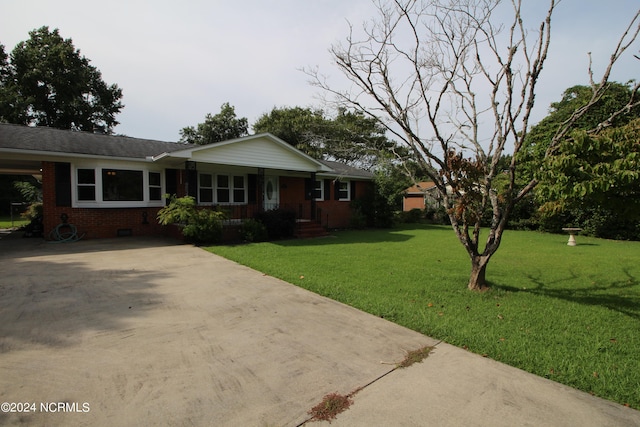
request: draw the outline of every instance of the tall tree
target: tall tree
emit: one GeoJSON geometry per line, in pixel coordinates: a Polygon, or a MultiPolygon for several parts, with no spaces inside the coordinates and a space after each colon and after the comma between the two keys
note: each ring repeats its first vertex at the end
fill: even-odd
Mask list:
{"type": "Polygon", "coordinates": [[[395,148],[400,149],[386,137],[386,129],[374,119],[358,111],[350,111],[344,108],[339,108],[334,116],[327,115],[324,111],[298,107],[273,108],[271,112],[261,115],[253,126],[254,132],[269,132],[280,138],[314,158],[339,161],[366,169],[372,169],[378,162],[379,158],[395,148]]]}
{"type": "Polygon", "coordinates": [[[321,158],[322,154],[316,148],[314,142],[318,130],[324,121],[324,112],[320,110],[313,110],[309,108],[305,108],[297,107],[283,107],[279,108],[275,107],[268,113],[262,114],[252,126],[254,132],[259,133],[267,132],[274,135],[307,154],[315,158],[321,158]]]}
{"type": "Polygon", "coordinates": [[[575,131],[566,135],[553,156],[545,156],[555,132],[562,123],[569,119],[575,110],[588,103],[593,93],[590,86],[574,86],[566,89],[560,100],[551,104],[550,113],[529,131],[521,153],[521,180],[537,179],[539,183],[535,190],[535,200],[538,205],[537,219],[546,230],[557,231],[568,224],[581,227],[588,233],[599,237],[636,239],[640,232],[630,233],[628,223],[637,220],[638,206],[630,196],[634,194],[633,185],[639,185],[632,177],[633,171],[628,168],[633,165],[631,157],[636,156],[637,146],[622,138],[622,132],[637,136],[637,120],[640,116],[637,87],[630,83],[625,84],[610,82],[605,93],[574,125],[575,131]],[[635,127],[628,124],[632,121],[636,121],[635,127]]]}
{"type": "Polygon", "coordinates": [[[546,158],[539,169],[538,177],[540,184],[536,190],[540,199],[545,201],[541,208],[542,212],[548,215],[568,215],[588,231],[601,237],[621,239],[640,239],[640,231],[637,227],[637,222],[640,217],[640,117],[622,126],[618,127],[609,127],[598,133],[590,133],[585,130],[574,131],[570,138],[566,138],[559,147],[557,155],[546,158]]]}
{"type": "Polygon", "coordinates": [[[371,169],[379,163],[380,158],[386,152],[393,151],[396,145],[386,137],[386,129],[378,123],[378,121],[358,111],[349,110],[341,107],[333,117],[326,118],[321,127],[317,132],[315,143],[317,150],[323,153],[326,159],[339,161],[366,169],[371,169]]]}
{"type": "MultiPolygon", "coordinates": [[[[337,102],[351,106],[376,119],[409,148],[434,182],[447,210],[452,227],[472,262],[468,289],[481,290],[487,287],[486,268],[499,246],[510,215],[515,205],[538,184],[535,179],[519,187],[517,179],[519,153],[526,137],[537,85],[551,41],[551,19],[558,2],[549,0],[547,12],[536,33],[527,31],[520,1],[502,2],[498,0],[396,0],[389,3],[378,2],[378,18],[363,27],[363,35],[357,35],[353,27],[345,42],[332,47],[333,59],[352,85],[353,91],[332,88],[317,70],[307,70],[317,85],[337,97],[337,102]],[[506,172],[507,184],[499,195],[494,185],[495,178],[504,173],[498,163],[508,147],[513,147],[511,162],[506,172]],[[483,215],[487,210],[491,212],[487,233],[481,234],[483,215]],[[511,11],[509,22],[501,22],[499,17],[507,15],[508,7],[511,11]]],[[[551,156],[577,120],[584,115],[605,92],[612,66],[637,37],[640,30],[638,10],[611,56],[609,65],[601,80],[593,83],[591,99],[567,119],[553,137],[548,152],[551,156]]]]}
{"type": "Polygon", "coordinates": [[[192,144],[205,145],[246,136],[248,133],[248,118],[238,118],[235,112],[235,108],[228,103],[222,104],[220,112],[216,115],[206,114],[204,123],[199,123],[196,128],[192,126],[183,128],[180,132],[181,137],[179,142],[192,144]]]}
{"type": "MultiPolygon", "coordinates": [[[[593,94],[591,86],[577,85],[565,90],[560,101],[551,104],[549,114],[537,124],[531,128],[525,139],[523,148],[520,154],[524,165],[528,162],[533,169],[537,168],[543,160],[555,133],[560,126],[572,116],[573,112],[589,102],[593,94]]],[[[624,84],[616,82],[608,82],[606,90],[600,99],[574,123],[574,129],[579,129],[591,133],[598,132],[605,127],[619,127],[640,116],[640,107],[638,100],[637,87],[631,83],[624,84]]]]}
{"type": "Polygon", "coordinates": [[[29,33],[29,40],[21,42],[12,51],[8,61],[4,49],[0,49],[0,99],[2,103],[0,110],[0,119],[12,123],[88,131],[93,131],[97,128],[107,133],[112,133],[113,129],[118,123],[115,117],[124,106],[121,102],[122,90],[115,84],[109,85],[102,80],[101,72],[85,57],[74,46],[71,39],[62,39],[57,28],[51,31],[45,26],[29,33]]]}

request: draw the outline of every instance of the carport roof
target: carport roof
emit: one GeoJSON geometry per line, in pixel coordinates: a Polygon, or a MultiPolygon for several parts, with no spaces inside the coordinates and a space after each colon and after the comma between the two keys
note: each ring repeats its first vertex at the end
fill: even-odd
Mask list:
{"type": "Polygon", "coordinates": [[[63,130],[47,127],[33,127],[11,124],[0,124],[0,149],[9,149],[18,151],[40,153],[61,153],[127,158],[136,158],[143,159],[163,153],[181,150],[190,147],[190,145],[121,136],[117,136],[75,131],[63,130]]]}

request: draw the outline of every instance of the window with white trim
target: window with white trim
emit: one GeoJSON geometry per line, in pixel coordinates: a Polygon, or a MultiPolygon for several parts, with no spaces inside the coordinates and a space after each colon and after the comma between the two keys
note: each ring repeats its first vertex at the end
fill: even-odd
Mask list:
{"type": "Polygon", "coordinates": [[[348,181],[338,181],[336,187],[338,200],[343,201],[349,201],[350,199],[350,182],[348,181]]]}
{"type": "Polygon", "coordinates": [[[200,173],[199,176],[199,203],[213,203],[213,174],[208,174],[200,173]]]}
{"type": "Polygon", "coordinates": [[[246,191],[245,178],[244,176],[233,176],[233,203],[245,203],[246,199],[245,195],[246,191]]]}
{"type": "Polygon", "coordinates": [[[216,198],[217,203],[246,203],[247,197],[246,198],[247,190],[247,180],[245,176],[239,175],[217,175],[216,198]]]}
{"type": "Polygon", "coordinates": [[[96,184],[95,169],[77,169],[77,193],[76,193],[78,201],[96,201],[96,184]]]}
{"type": "Polygon", "coordinates": [[[149,201],[158,201],[162,200],[162,196],[161,173],[157,172],[148,172],[149,184],[149,201]]]}
{"type": "Polygon", "coordinates": [[[143,169],[134,169],[98,167],[80,167],[76,168],[73,177],[75,188],[75,195],[73,203],[77,206],[96,207],[94,206],[108,207],[112,206],[129,207],[162,206],[162,173],[157,171],[151,171],[143,169]]]}
{"type": "Polygon", "coordinates": [[[316,179],[313,192],[313,197],[317,200],[324,200],[324,180],[320,179],[316,179]]]}

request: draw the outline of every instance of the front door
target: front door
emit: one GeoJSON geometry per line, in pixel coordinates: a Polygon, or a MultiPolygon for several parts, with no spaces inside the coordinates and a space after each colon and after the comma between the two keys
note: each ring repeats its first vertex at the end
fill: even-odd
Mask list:
{"type": "Polygon", "coordinates": [[[279,204],[279,193],[278,176],[269,175],[265,175],[264,182],[264,211],[275,209],[277,209],[279,204]]]}

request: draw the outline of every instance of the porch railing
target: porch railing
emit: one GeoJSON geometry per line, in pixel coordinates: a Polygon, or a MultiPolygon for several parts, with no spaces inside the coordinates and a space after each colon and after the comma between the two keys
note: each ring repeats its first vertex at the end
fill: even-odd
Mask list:
{"type": "MultiPolygon", "coordinates": [[[[298,220],[312,220],[311,207],[307,204],[301,203],[299,204],[273,204],[263,207],[256,204],[236,205],[215,205],[205,207],[225,213],[228,220],[238,221],[255,218],[259,212],[278,209],[289,210],[295,212],[296,218],[298,220]]],[[[316,210],[316,220],[321,221],[322,209],[318,208],[316,210]]]]}

